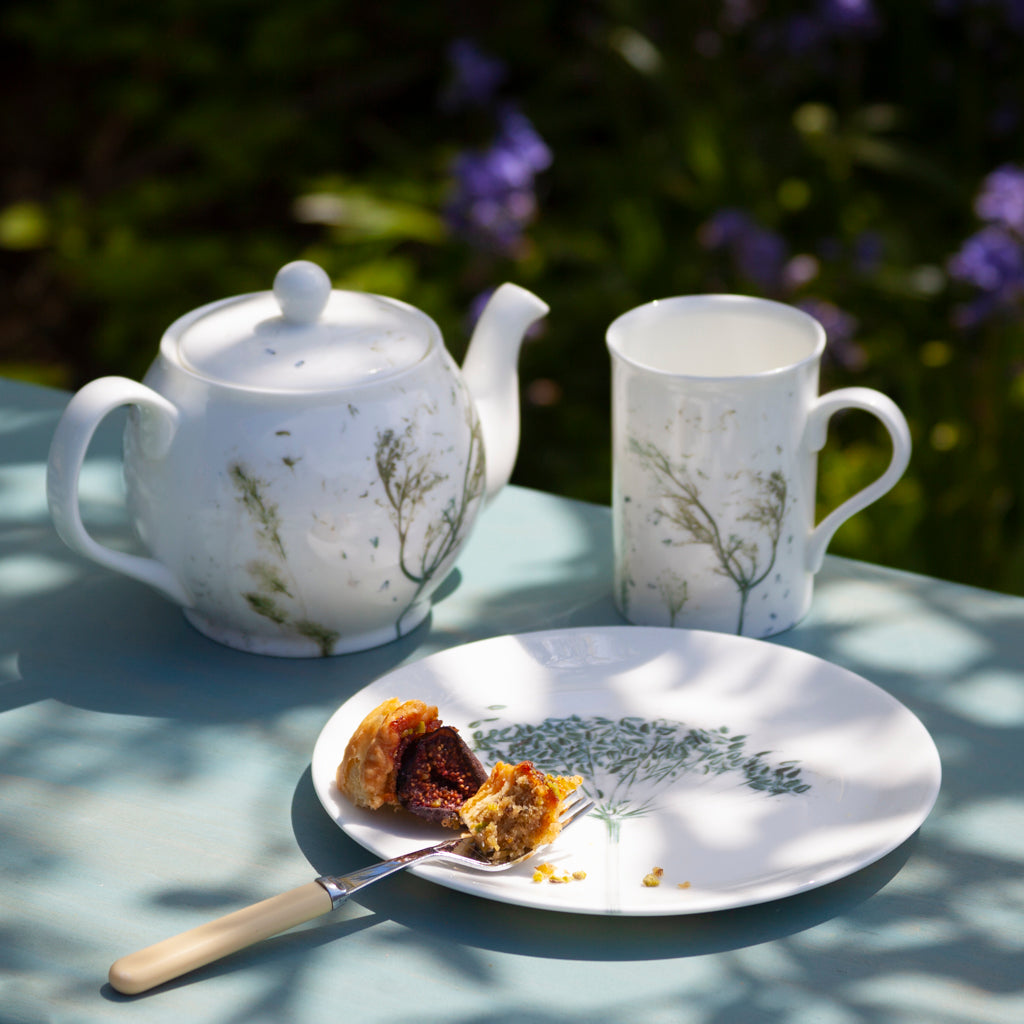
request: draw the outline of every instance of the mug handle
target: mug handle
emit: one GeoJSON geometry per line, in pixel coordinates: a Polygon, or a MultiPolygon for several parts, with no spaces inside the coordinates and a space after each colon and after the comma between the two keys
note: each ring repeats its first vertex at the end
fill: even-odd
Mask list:
{"type": "Polygon", "coordinates": [[[141,413],[140,444],[147,455],[158,459],[166,454],[178,426],[179,413],[172,403],[145,385],[123,377],[106,377],[92,381],[73,396],[58,423],[50,448],[47,467],[47,497],[49,509],[58,534],[69,548],[105,567],[150,585],[179,605],[190,607],[194,601],[179,579],[157,559],[120,552],[100,544],[91,537],[82,522],[79,500],[79,479],[84,459],[93,436],[103,418],[120,406],[136,405],[141,413]]]}
{"type": "Polygon", "coordinates": [[[898,406],[887,396],[873,389],[861,387],[852,387],[835,390],[817,398],[811,407],[804,435],[804,443],[813,452],[818,453],[825,445],[829,420],[834,413],[844,408],[858,408],[871,413],[879,419],[890,435],[893,447],[892,455],[888,468],[880,477],[841,504],[821,521],[811,532],[806,549],[806,569],[814,575],[820,570],[828,544],[841,524],[890,490],[903,474],[908,466],[911,450],[911,438],[907,421],[898,406]]]}

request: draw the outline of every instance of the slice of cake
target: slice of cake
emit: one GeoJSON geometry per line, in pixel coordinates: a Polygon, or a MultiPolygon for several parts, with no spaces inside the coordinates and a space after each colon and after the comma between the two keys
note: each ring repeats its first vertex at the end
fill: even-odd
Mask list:
{"type": "Polygon", "coordinates": [[[337,789],[356,805],[374,810],[385,807],[402,808],[419,817],[456,829],[465,828],[480,852],[499,864],[513,860],[551,842],[561,830],[559,819],[564,799],[583,783],[579,776],[564,777],[546,774],[527,761],[512,765],[499,761],[489,774],[453,726],[443,726],[436,708],[421,701],[389,698],[371,711],[352,734],[336,773],[337,789]]]}
{"type": "Polygon", "coordinates": [[[498,762],[479,790],[462,804],[459,815],[479,849],[490,859],[497,862],[513,860],[551,842],[561,830],[559,816],[564,799],[582,784],[582,778],[578,776],[564,777],[547,774],[539,770],[530,762],[522,762],[516,765],[498,762]]]}

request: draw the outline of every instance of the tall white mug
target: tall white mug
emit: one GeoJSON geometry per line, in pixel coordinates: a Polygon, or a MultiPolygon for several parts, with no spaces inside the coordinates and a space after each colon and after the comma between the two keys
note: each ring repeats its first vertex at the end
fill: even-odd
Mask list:
{"type": "Polygon", "coordinates": [[[854,386],[818,396],[819,369],[826,342],[824,328],[808,314],[785,304],[743,296],[701,295],[663,299],[631,310],[614,321],[606,332],[612,365],[613,493],[616,604],[630,623],[715,630],[763,638],[793,627],[809,610],[814,581],[833,533],[845,520],[887,492],[905,472],[912,445],[906,419],[892,400],[876,390],[854,386]],[[868,410],[884,424],[892,440],[892,458],[886,471],[815,525],[817,454],[825,444],[829,418],[844,407],[868,410]]]}

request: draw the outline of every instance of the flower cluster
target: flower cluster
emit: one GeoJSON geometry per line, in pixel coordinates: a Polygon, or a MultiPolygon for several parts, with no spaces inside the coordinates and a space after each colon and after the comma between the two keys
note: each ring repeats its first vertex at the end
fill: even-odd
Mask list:
{"type": "Polygon", "coordinates": [[[463,41],[454,46],[451,52],[454,76],[445,98],[449,105],[470,105],[491,109],[496,123],[495,135],[487,149],[461,151],[452,163],[452,192],[444,211],[450,230],[481,250],[514,257],[520,254],[524,244],[525,230],[537,214],[535,177],[552,163],[551,152],[530,121],[514,104],[496,102],[495,97],[505,72],[501,63],[483,54],[471,43],[463,41]]]}
{"type": "Polygon", "coordinates": [[[879,28],[880,22],[872,0],[820,0],[811,14],[793,16],[785,26],[785,38],[791,51],[795,53],[805,52],[821,45],[830,39],[858,37],[870,35],[879,28]]]}
{"type": "Polygon", "coordinates": [[[713,215],[699,230],[699,241],[706,250],[725,252],[731,259],[739,275],[767,293],[775,293],[781,289],[788,256],[788,248],[782,236],[760,225],[744,211],[733,208],[724,208],[713,215]]]}
{"type": "Polygon", "coordinates": [[[824,328],[828,343],[827,355],[832,361],[848,371],[857,371],[863,369],[867,361],[867,354],[864,348],[855,341],[855,336],[859,327],[859,320],[830,301],[821,298],[809,297],[796,302],[796,306],[816,319],[824,328]]]}
{"type": "Polygon", "coordinates": [[[949,262],[948,269],[952,278],[971,286],[975,294],[971,300],[957,310],[957,321],[961,327],[975,327],[1008,312],[1019,310],[1024,298],[1024,167],[1005,165],[987,175],[975,200],[974,209],[984,225],[966,240],[949,262]]]}
{"type": "Polygon", "coordinates": [[[451,44],[448,53],[452,74],[442,98],[442,106],[453,111],[463,107],[484,107],[491,103],[505,77],[506,69],[501,61],[483,52],[471,40],[459,39],[451,44]]]}
{"type": "MultiPolygon", "coordinates": [[[[714,214],[698,231],[698,241],[707,251],[726,254],[737,277],[765,294],[789,299],[817,277],[820,267],[818,257],[805,253],[791,255],[788,244],[782,235],[760,224],[744,211],[726,207],[714,214]]],[[[858,326],[857,319],[828,300],[806,295],[793,303],[817,319],[825,329],[828,340],[828,357],[846,369],[855,370],[863,367],[867,355],[854,339],[858,326]]],[[[854,266],[867,273],[878,260],[879,239],[873,234],[865,234],[855,243],[854,266]]]]}
{"type": "Polygon", "coordinates": [[[766,4],[764,10],[759,10],[748,0],[730,0],[726,5],[723,23],[734,31],[749,28],[756,44],[764,49],[780,49],[791,56],[806,59],[831,43],[844,40],[867,39],[877,34],[884,26],[873,0],[819,0],[798,13],[772,18],[766,4]]]}

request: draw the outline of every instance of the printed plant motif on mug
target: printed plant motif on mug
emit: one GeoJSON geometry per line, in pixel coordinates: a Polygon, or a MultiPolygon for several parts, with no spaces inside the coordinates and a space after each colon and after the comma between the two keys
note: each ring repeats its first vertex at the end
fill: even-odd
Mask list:
{"type": "Polygon", "coordinates": [[[267,558],[251,560],[245,567],[256,585],[242,595],[253,611],[289,631],[309,639],[318,646],[323,657],[330,655],[340,635],[337,631],[311,620],[306,612],[289,568],[286,551],[280,535],[280,519],[277,505],[267,498],[268,483],[239,462],[229,466],[229,475],[239,501],[254,524],[258,543],[267,551],[267,558]]]}
{"type": "Polygon", "coordinates": [[[470,410],[467,415],[470,442],[461,480],[457,488],[440,507],[429,501],[432,492],[449,481],[449,475],[435,470],[438,453],[434,451],[423,452],[417,447],[413,422],[401,432],[390,429],[378,432],[375,453],[376,468],[389,504],[389,514],[397,533],[399,545],[399,567],[402,573],[416,588],[396,623],[396,634],[401,637],[403,620],[433,578],[459,549],[470,521],[469,512],[483,496],[485,484],[485,464],[480,423],[470,410]]]}
{"type": "MultiPolygon", "coordinates": [[[[679,543],[692,542],[710,547],[716,562],[715,571],[733,581],[740,596],[736,632],[742,635],[747,604],[753,590],[767,579],[774,567],[786,512],[789,504],[789,487],[783,472],[776,470],[766,473],[750,470],[744,471],[754,489],[736,523],[750,523],[757,532],[754,536],[734,531],[724,532],[718,518],[703,500],[699,483],[684,465],[676,465],[657,445],[632,438],[629,449],[655,477],[663,489],[658,514],[679,528],[684,539],[679,543]]],[[[682,607],[678,602],[679,588],[667,589],[663,583],[660,587],[673,626],[682,607]]]]}
{"type": "Polygon", "coordinates": [[[676,625],[678,616],[685,605],[688,598],[688,583],[672,570],[667,569],[657,577],[656,585],[669,613],[669,625],[673,627],[676,625]]]}

